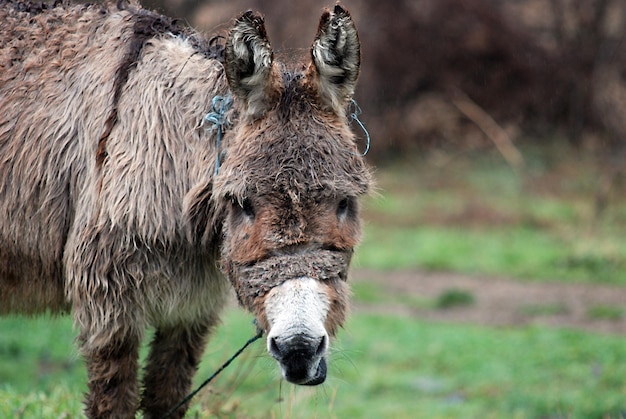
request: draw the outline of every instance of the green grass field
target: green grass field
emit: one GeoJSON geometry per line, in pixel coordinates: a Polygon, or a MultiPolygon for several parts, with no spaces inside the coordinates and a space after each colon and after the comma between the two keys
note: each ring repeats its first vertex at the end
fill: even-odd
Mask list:
{"type": "MultiPolygon", "coordinates": [[[[410,418],[620,418],[626,416],[626,338],[536,327],[498,329],[475,326],[432,324],[409,318],[361,314],[353,316],[337,341],[331,358],[329,378],[323,386],[314,388],[298,388],[281,382],[273,361],[265,354],[264,343],[257,342],[213,383],[196,397],[190,417],[264,418],[268,417],[311,418],[315,417],[410,418]]],[[[81,409],[80,397],[84,389],[84,368],[75,355],[71,340],[72,330],[69,320],[30,321],[14,318],[0,320],[2,361],[0,396],[0,417],[46,418],[79,417],[81,409]]],[[[254,333],[250,316],[232,308],[225,317],[224,324],[208,349],[197,379],[198,383],[208,376],[254,333]]]]}
{"type": "MultiPolygon", "coordinates": [[[[195,399],[189,418],[313,418],[317,417],[408,418],[626,418],[626,337],[534,326],[505,328],[432,323],[411,317],[355,312],[334,345],[326,384],[313,388],[298,388],[280,381],[277,367],[265,352],[264,343],[257,342],[195,399]]],[[[355,258],[356,266],[378,270],[412,268],[464,272],[480,275],[503,275],[526,281],[598,282],[626,285],[626,205],[618,192],[602,217],[594,215],[593,197],[600,174],[586,155],[569,150],[559,151],[559,155],[534,155],[530,149],[528,171],[523,177],[514,173],[494,154],[458,159],[444,166],[428,158],[377,170],[380,193],[365,202],[366,237],[355,258]]],[[[85,390],[85,371],[73,345],[74,334],[69,318],[11,318],[0,319],[0,418],[79,418],[82,394],[85,390]]],[[[254,333],[250,316],[235,308],[229,310],[207,351],[197,378],[198,384],[209,375],[254,333]]],[[[357,283],[354,299],[363,303],[384,299],[385,304],[427,304],[417,296],[388,294],[381,298],[377,287],[357,283]]],[[[619,308],[597,306],[597,316],[616,316],[617,321],[624,321],[619,308]]]]}
{"type": "Polygon", "coordinates": [[[378,171],[377,177],[382,194],[370,198],[365,204],[366,236],[355,260],[358,266],[385,270],[390,269],[416,268],[441,271],[454,271],[484,275],[505,275],[527,280],[557,280],[626,284],[626,195],[623,183],[615,186],[610,204],[601,216],[597,215],[594,203],[602,175],[592,158],[583,152],[559,148],[551,154],[531,157],[524,176],[516,175],[496,154],[488,153],[459,159],[444,166],[439,166],[424,158],[416,162],[408,162],[378,171]]]}

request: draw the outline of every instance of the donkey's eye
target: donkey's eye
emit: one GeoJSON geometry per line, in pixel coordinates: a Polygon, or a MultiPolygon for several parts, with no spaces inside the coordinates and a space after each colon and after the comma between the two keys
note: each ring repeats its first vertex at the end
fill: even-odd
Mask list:
{"type": "Polygon", "coordinates": [[[250,199],[246,198],[241,204],[241,208],[244,215],[249,218],[254,218],[255,216],[255,211],[252,203],[250,199]]]}
{"type": "Polygon", "coordinates": [[[338,203],[337,210],[337,216],[341,218],[346,216],[350,207],[350,199],[348,198],[344,198],[338,203]]]}
{"type": "Polygon", "coordinates": [[[255,216],[255,212],[254,207],[250,199],[247,198],[242,201],[235,199],[231,199],[231,203],[234,214],[243,215],[248,218],[253,219],[255,216]]]}

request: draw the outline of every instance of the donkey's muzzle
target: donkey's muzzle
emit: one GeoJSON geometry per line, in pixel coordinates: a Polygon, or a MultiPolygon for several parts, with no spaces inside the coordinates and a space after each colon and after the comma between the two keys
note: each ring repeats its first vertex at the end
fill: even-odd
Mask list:
{"type": "Polygon", "coordinates": [[[285,379],[289,382],[294,384],[314,386],[325,382],[327,371],[327,365],[324,356],[327,350],[328,344],[326,335],[317,339],[313,339],[303,336],[297,336],[285,341],[275,338],[270,338],[268,344],[270,354],[277,360],[281,367],[285,379]]]}

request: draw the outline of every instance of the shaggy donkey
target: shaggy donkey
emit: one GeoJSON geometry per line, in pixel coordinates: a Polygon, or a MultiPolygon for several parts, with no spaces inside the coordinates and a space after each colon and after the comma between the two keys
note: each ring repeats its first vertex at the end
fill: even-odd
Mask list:
{"type": "Polygon", "coordinates": [[[314,385],[325,381],[329,340],[344,320],[348,294],[346,279],[351,254],[360,237],[357,197],[367,192],[370,176],[345,117],[359,71],[360,51],[356,30],[348,12],[338,5],[322,15],[309,62],[289,68],[274,61],[262,18],[248,11],[235,21],[224,46],[137,6],[38,5],[0,0],[0,313],[72,312],[79,332],[78,342],[88,368],[87,416],[92,417],[133,417],[140,408],[146,417],[160,417],[186,395],[210,331],[217,323],[230,281],[242,305],[253,313],[267,336],[268,352],[279,362],[284,378],[291,383],[314,385]],[[156,328],[141,386],[138,382],[138,347],[147,327],[156,328]],[[229,112],[212,114],[216,126],[202,120],[214,103],[226,105],[232,94],[233,103],[229,112]]]}

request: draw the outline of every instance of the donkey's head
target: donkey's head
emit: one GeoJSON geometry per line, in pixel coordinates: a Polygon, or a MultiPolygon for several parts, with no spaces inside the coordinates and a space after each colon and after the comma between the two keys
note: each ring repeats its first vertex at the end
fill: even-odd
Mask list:
{"type": "Polygon", "coordinates": [[[322,383],[326,376],[326,356],[331,338],[344,321],[349,291],[345,282],[353,249],[361,237],[357,198],[368,191],[370,175],[358,150],[346,117],[346,110],[354,91],[360,64],[360,48],[356,29],[348,12],[338,5],[332,10],[323,13],[311,51],[311,62],[299,70],[289,71],[274,61],[262,18],[248,11],[237,20],[227,40],[225,52],[225,71],[239,114],[239,121],[229,135],[226,158],[215,181],[213,197],[227,207],[222,252],[222,266],[236,290],[240,302],[254,313],[260,326],[267,334],[267,348],[280,365],[284,376],[291,383],[313,385],[322,383]]]}

